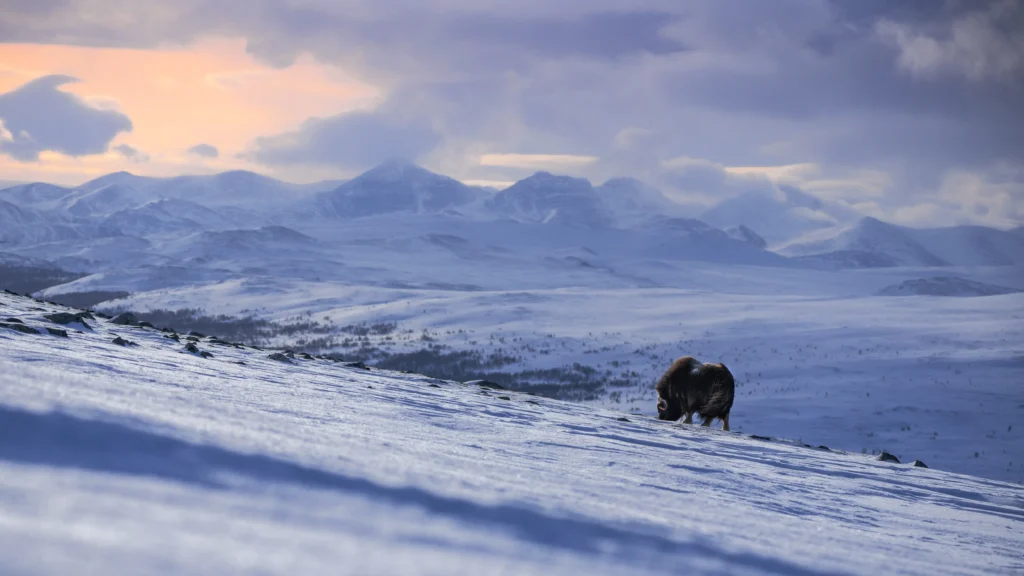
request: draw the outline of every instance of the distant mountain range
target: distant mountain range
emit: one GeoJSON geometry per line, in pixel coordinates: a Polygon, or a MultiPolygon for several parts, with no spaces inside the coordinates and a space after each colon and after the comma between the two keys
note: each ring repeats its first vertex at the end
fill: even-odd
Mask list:
{"type": "Polygon", "coordinates": [[[240,170],[207,176],[145,177],[123,172],[109,174],[73,188],[33,182],[0,189],[0,254],[52,263],[72,271],[92,274],[77,282],[109,289],[128,289],[121,278],[147,286],[199,278],[228,278],[252,275],[347,279],[403,286],[427,277],[432,285],[500,285],[500,279],[512,275],[519,281],[600,284],[659,285],[663,280],[678,283],[664,263],[694,261],[778,267],[847,268],[974,266],[1024,266],[1024,228],[1007,231],[975,226],[915,230],[860,216],[844,206],[823,201],[798,190],[782,187],[777,194],[753,192],[724,201],[694,219],[691,210],[636,179],[618,178],[596,186],[584,179],[539,172],[502,190],[470,186],[406,162],[391,160],[349,181],[296,185],[240,170]]]}
{"type": "Polygon", "coordinates": [[[785,255],[842,267],[945,266],[1016,266],[1024,264],[1024,236],[1017,231],[1006,231],[978,226],[964,226],[923,229],[915,229],[886,223],[866,216],[850,226],[829,230],[816,239],[792,243],[778,250],[785,255]]]}

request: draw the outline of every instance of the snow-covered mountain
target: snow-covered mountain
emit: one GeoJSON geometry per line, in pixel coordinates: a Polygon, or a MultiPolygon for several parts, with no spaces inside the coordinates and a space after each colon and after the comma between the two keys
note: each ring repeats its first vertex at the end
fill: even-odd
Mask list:
{"type": "Polygon", "coordinates": [[[703,212],[698,218],[712,225],[723,229],[744,226],[765,239],[770,246],[784,244],[813,231],[831,229],[854,221],[860,216],[847,207],[831,202],[824,201],[792,187],[781,185],[777,191],[755,190],[721,202],[703,212]]]}
{"type": "MultiPolygon", "coordinates": [[[[485,383],[460,382],[251,348],[215,339],[115,324],[100,317],[74,317],[77,311],[0,293],[0,470],[0,500],[6,503],[0,525],[0,572],[12,574],[122,573],[401,574],[678,574],[682,568],[699,574],[1000,574],[1018,571],[1022,504],[1019,485],[912,465],[909,454],[899,464],[823,446],[808,436],[802,441],[692,426],[504,390],[485,383]]],[[[906,418],[915,417],[914,401],[896,386],[887,404],[905,407],[906,418]]],[[[733,421],[741,421],[742,401],[738,400],[733,421]]]]}
{"type": "Polygon", "coordinates": [[[62,240],[81,238],[84,234],[81,229],[67,222],[59,216],[48,215],[29,208],[20,207],[10,202],[0,200],[0,246],[12,246],[37,244],[62,240]]]}
{"type": "Polygon", "coordinates": [[[133,208],[151,201],[154,196],[121,184],[111,184],[94,190],[78,189],[60,200],[60,209],[71,216],[82,220],[91,219],[103,219],[116,212],[133,208]]]}
{"type": "Polygon", "coordinates": [[[979,226],[958,226],[928,229],[904,229],[906,233],[937,257],[953,265],[964,266],[995,266],[1024,265],[1024,234],[979,226]]]}
{"type": "Polygon", "coordinates": [[[232,223],[222,215],[201,205],[183,200],[162,199],[139,206],[117,211],[105,218],[101,225],[105,229],[123,235],[143,237],[175,235],[206,230],[218,230],[232,227],[232,223]]]}
{"type": "Polygon", "coordinates": [[[767,244],[766,240],[755,232],[743,225],[741,225],[724,229],[726,233],[731,238],[745,242],[762,249],[766,248],[767,244]]]}
{"type": "MultiPolygon", "coordinates": [[[[597,228],[610,226],[613,220],[612,215],[602,198],[587,179],[560,176],[545,172],[538,172],[499,192],[487,202],[488,208],[498,215],[522,222],[589,227],[597,228]]],[[[614,196],[613,191],[607,192],[614,196]]]]}
{"type": "Polygon", "coordinates": [[[394,213],[433,214],[467,205],[482,198],[486,194],[480,189],[468,186],[454,179],[436,174],[408,162],[393,160],[376,167],[328,192],[322,192],[299,206],[297,211],[303,219],[310,215],[325,218],[356,218],[394,213]]]}
{"type": "Polygon", "coordinates": [[[793,256],[804,256],[816,261],[840,263],[845,266],[852,262],[859,261],[863,267],[916,266],[945,266],[950,264],[926,249],[906,228],[886,223],[871,217],[865,217],[852,226],[841,230],[820,240],[788,245],[781,248],[780,252],[793,256]]]}
{"type": "Polygon", "coordinates": [[[786,255],[804,257],[809,260],[832,263],[844,267],[934,266],[1010,266],[1024,264],[1024,238],[1012,232],[977,226],[966,226],[925,229],[915,229],[886,223],[867,216],[850,227],[808,235],[796,242],[782,246],[778,251],[786,255]]]}
{"type": "Polygon", "coordinates": [[[696,210],[691,206],[684,206],[670,199],[657,189],[633,178],[613,178],[594,189],[604,205],[606,211],[619,226],[626,227],[642,225],[654,218],[691,217],[696,210]]]}
{"type": "Polygon", "coordinates": [[[0,199],[25,208],[47,211],[57,208],[60,200],[72,192],[73,189],[45,183],[38,182],[18,185],[6,188],[0,190],[0,199]]]}
{"type": "Polygon", "coordinates": [[[879,294],[885,296],[912,296],[916,295],[954,297],[978,297],[1011,294],[1022,292],[1020,290],[978,282],[956,277],[943,277],[942,276],[907,280],[880,290],[879,294]]]}

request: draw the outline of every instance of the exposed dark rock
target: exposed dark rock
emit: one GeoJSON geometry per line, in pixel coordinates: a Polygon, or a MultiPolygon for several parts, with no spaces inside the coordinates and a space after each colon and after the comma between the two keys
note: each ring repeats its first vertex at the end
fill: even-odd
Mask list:
{"type": "Polygon", "coordinates": [[[74,314],[63,312],[44,315],[44,318],[58,324],[65,325],[73,323],[80,323],[87,328],[91,328],[86,322],[82,313],[74,314]]]}
{"type": "Polygon", "coordinates": [[[499,396],[496,398],[509,401],[511,400],[511,397],[507,396],[499,396]]]}
{"type": "Polygon", "coordinates": [[[200,351],[200,356],[204,358],[213,358],[214,356],[213,354],[207,351],[200,351]]]}
{"type": "Polygon", "coordinates": [[[61,337],[68,338],[68,334],[66,330],[49,327],[45,329],[52,335],[61,337]]]}
{"type": "Polygon", "coordinates": [[[915,467],[929,468],[928,467],[923,461],[918,460],[914,460],[911,464],[915,467]]]}
{"type": "Polygon", "coordinates": [[[137,346],[137,344],[131,341],[122,338],[118,335],[112,342],[117,345],[125,347],[133,346],[137,346]]]}
{"type": "Polygon", "coordinates": [[[194,336],[188,336],[187,335],[186,340],[190,342],[195,342],[199,341],[199,338],[194,336]]]}
{"type": "Polygon", "coordinates": [[[475,385],[485,388],[493,389],[498,390],[507,390],[504,386],[494,382],[486,380],[475,380],[466,382],[466,384],[475,385]]]}
{"type": "Polygon", "coordinates": [[[299,354],[301,358],[305,359],[306,360],[313,360],[314,358],[310,355],[307,353],[303,352],[299,354]]]}
{"type": "Polygon", "coordinates": [[[432,383],[427,386],[429,387],[436,388],[440,388],[440,386],[432,383]]]}
{"type": "Polygon", "coordinates": [[[96,317],[88,310],[83,310],[75,314],[80,318],[96,321],[96,317]]]}
{"type": "Polygon", "coordinates": [[[624,417],[620,417],[615,420],[622,422],[630,422],[630,420],[628,418],[624,417]]]}
{"type": "Polygon", "coordinates": [[[275,352],[268,356],[269,359],[281,362],[288,363],[292,363],[290,358],[284,354],[279,352],[275,352]]]}
{"type": "Polygon", "coordinates": [[[536,405],[540,405],[540,403],[538,401],[534,400],[526,400],[526,403],[528,403],[536,405]]]}
{"type": "Polygon", "coordinates": [[[7,294],[16,296],[20,296],[19,294],[15,292],[8,289],[3,289],[3,292],[7,293],[7,294]]]}
{"type": "Polygon", "coordinates": [[[830,451],[830,450],[827,446],[823,445],[819,445],[818,448],[823,450],[830,451]]]}
{"type": "Polygon", "coordinates": [[[144,328],[154,328],[153,324],[150,323],[145,321],[140,321],[139,323],[138,321],[138,326],[144,328]]]}
{"type": "Polygon", "coordinates": [[[185,351],[192,353],[199,353],[199,349],[198,348],[194,342],[189,342],[185,347],[185,351]]]}
{"type": "Polygon", "coordinates": [[[133,313],[129,312],[124,312],[111,319],[111,323],[119,325],[127,325],[134,326],[138,325],[138,319],[133,313]]]}
{"type": "Polygon", "coordinates": [[[357,362],[345,363],[344,366],[354,368],[365,370],[370,370],[362,361],[357,362]]]}
{"type": "Polygon", "coordinates": [[[247,364],[243,361],[239,360],[237,361],[233,361],[232,363],[245,366],[247,364]]]}
{"type": "Polygon", "coordinates": [[[12,318],[7,318],[6,321],[7,322],[11,323],[24,324],[24,323],[21,319],[10,317],[12,318]]]}
{"type": "Polygon", "coordinates": [[[109,315],[101,312],[98,312],[94,311],[94,314],[100,318],[107,319],[111,319],[113,318],[109,315]]]}
{"type": "Polygon", "coordinates": [[[188,336],[194,336],[200,338],[205,338],[205,335],[201,333],[194,331],[190,331],[188,336]]]}
{"type": "Polygon", "coordinates": [[[887,462],[900,463],[899,459],[895,456],[885,451],[883,451],[876,459],[880,461],[887,462]]]}
{"type": "Polygon", "coordinates": [[[16,331],[28,334],[34,334],[38,335],[40,333],[34,328],[30,327],[23,324],[13,323],[0,323],[0,327],[8,328],[16,331]]]}
{"type": "Polygon", "coordinates": [[[175,333],[176,331],[172,328],[166,327],[162,327],[164,328],[160,328],[160,331],[166,333],[175,333]]]}
{"type": "Polygon", "coordinates": [[[749,437],[753,439],[765,441],[769,441],[772,439],[769,437],[762,436],[756,435],[750,435],[749,437]]]}

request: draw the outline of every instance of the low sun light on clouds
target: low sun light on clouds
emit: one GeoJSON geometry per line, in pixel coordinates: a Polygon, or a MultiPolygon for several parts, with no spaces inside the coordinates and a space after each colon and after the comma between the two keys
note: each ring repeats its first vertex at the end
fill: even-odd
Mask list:
{"type": "Polygon", "coordinates": [[[245,40],[219,39],[202,41],[191,46],[149,50],[22,44],[0,44],[0,93],[8,92],[34,79],[51,74],[69,75],[80,80],[60,87],[98,108],[115,109],[131,118],[133,131],[120,133],[106,154],[75,158],[51,152],[40,155],[40,162],[22,163],[0,155],[0,169],[9,179],[42,179],[73,184],[115,170],[127,170],[141,174],[162,175],[252,167],[238,157],[258,137],[287,130],[309,118],[374,107],[381,96],[375,88],[343,74],[338,68],[322,65],[305,56],[288,68],[276,69],[264,65],[245,52],[245,40]],[[219,149],[217,158],[206,158],[186,152],[200,143],[219,149]],[[113,149],[124,144],[141,153],[132,159],[113,149]]]}

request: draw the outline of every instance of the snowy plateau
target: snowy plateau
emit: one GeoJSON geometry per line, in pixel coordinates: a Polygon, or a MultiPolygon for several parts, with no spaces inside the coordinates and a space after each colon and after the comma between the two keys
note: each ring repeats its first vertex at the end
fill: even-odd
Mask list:
{"type": "Polygon", "coordinates": [[[345,182],[293,185],[248,172],[157,179],[116,172],[72,189],[36,182],[0,189],[0,289],[0,360],[0,574],[1024,574],[1024,231],[965,226],[921,230],[893,225],[791,189],[744,194],[706,209],[679,204],[640,182],[623,178],[602,184],[541,172],[502,190],[474,187],[396,160],[345,182]],[[656,419],[654,383],[674,359],[684,355],[727,364],[738,382],[730,432],[656,419]],[[128,310],[141,320],[118,325],[111,317],[128,310]]]}

